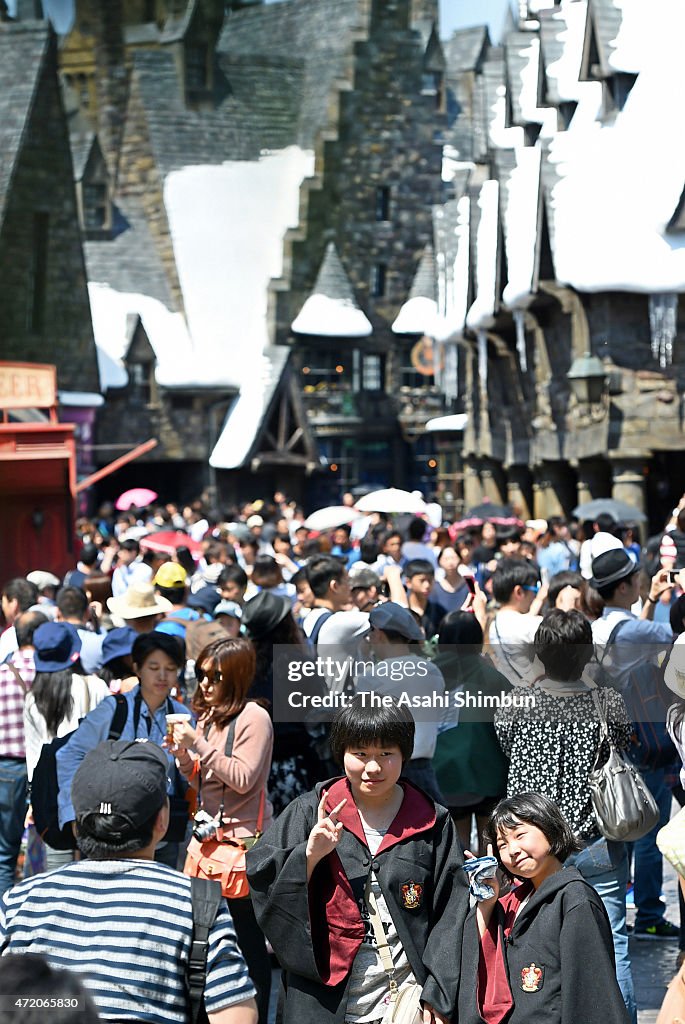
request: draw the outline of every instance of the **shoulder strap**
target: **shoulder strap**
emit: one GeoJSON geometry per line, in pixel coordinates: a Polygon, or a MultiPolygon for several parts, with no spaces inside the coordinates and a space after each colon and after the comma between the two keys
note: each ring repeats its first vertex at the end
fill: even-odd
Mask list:
{"type": "Polygon", "coordinates": [[[128,716],[128,703],[124,694],[115,694],[116,705],[109,732],[108,739],[113,740],[118,740],[126,724],[128,716]]]}
{"type": "Polygon", "coordinates": [[[371,875],[369,874],[365,888],[365,897],[382,967],[388,977],[391,994],[391,999],[396,998],[397,985],[394,979],[395,970],[387,937],[371,885],[371,875]]]}
{"type": "Polygon", "coordinates": [[[493,622],[498,642],[503,656],[507,664],[519,679],[523,680],[524,676],[516,669],[511,660],[502,641],[497,622],[496,616],[493,622]]]}
{"type": "Polygon", "coordinates": [[[192,939],[187,971],[187,983],[190,1007],[190,1022],[194,1024],[198,1019],[202,1004],[206,981],[209,935],[223,898],[220,884],[212,880],[200,878],[191,878],[192,928],[192,939]]]}
{"type": "Polygon", "coordinates": [[[312,646],[316,646],[320,632],[322,627],[329,617],[333,614],[330,610],[326,610],[317,620],[310,635],[309,640],[312,646]]]}
{"type": "Polygon", "coordinates": [[[605,644],[601,659],[599,661],[600,667],[603,663],[607,653],[607,648],[612,644],[616,642],[619,633],[621,629],[629,619],[625,618],[618,621],[612,629],[610,634],[605,644]]]}
{"type": "Polygon", "coordinates": [[[22,689],[25,695],[29,693],[29,689],[27,684],[22,677],[16,667],[10,660],[5,663],[14,676],[17,682],[22,689]]]}

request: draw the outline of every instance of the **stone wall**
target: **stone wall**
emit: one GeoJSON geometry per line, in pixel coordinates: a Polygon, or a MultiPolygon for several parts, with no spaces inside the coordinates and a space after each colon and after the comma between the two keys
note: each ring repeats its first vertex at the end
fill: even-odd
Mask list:
{"type": "Polygon", "coordinates": [[[99,380],[90,313],[69,141],[58,83],[55,46],[52,41],[41,73],[20,150],[0,235],[0,275],[3,297],[0,307],[0,344],[3,359],[55,363],[58,370],[58,387],[68,390],[99,391],[99,380]],[[34,281],[34,270],[41,261],[36,254],[36,231],[46,239],[44,287],[34,281]],[[44,294],[37,317],[33,316],[35,286],[44,294]],[[37,224],[36,217],[46,217],[37,224]]]}
{"type": "MultiPolygon", "coordinates": [[[[277,340],[284,343],[289,339],[290,326],[311,290],[328,241],[333,239],[359,302],[375,329],[369,346],[391,353],[397,346],[390,327],[407,297],[424,247],[433,240],[431,205],[441,200],[441,148],[439,134],[446,122],[437,95],[423,93],[422,69],[423,53],[420,37],[409,29],[409,1],[373,5],[369,39],[355,44],[353,80],[338,93],[337,137],[325,140],[317,162],[320,188],[306,188],[306,237],[291,241],[292,288],[280,296],[277,309],[277,340]],[[390,205],[388,221],[375,220],[377,188],[390,188],[390,205]],[[386,266],[386,292],[381,298],[371,295],[374,267],[380,263],[386,266]]],[[[388,390],[395,392],[400,383],[397,360],[388,359],[388,390]]]]}

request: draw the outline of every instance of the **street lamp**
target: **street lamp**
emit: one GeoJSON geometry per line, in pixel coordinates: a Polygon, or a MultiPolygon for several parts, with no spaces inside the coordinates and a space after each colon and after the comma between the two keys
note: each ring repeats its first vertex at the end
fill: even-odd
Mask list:
{"type": "Polygon", "coordinates": [[[567,376],[576,399],[580,404],[593,405],[600,403],[604,394],[607,382],[607,376],[603,364],[599,358],[587,352],[582,356],[575,358],[568,372],[567,376]]]}

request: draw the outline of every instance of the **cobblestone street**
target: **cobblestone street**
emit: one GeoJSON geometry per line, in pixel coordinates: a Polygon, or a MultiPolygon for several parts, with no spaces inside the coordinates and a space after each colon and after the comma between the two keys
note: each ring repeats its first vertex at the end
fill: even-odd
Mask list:
{"type": "MultiPolygon", "coordinates": [[[[678,943],[673,941],[637,941],[631,938],[630,949],[638,1009],[638,1024],[654,1024],[667,987],[675,972],[678,943]]],[[[675,924],[679,924],[678,911],[677,882],[675,872],[666,864],[663,891],[668,907],[666,916],[675,924]]],[[[628,918],[629,923],[633,922],[635,911],[629,911],[628,918]]]]}

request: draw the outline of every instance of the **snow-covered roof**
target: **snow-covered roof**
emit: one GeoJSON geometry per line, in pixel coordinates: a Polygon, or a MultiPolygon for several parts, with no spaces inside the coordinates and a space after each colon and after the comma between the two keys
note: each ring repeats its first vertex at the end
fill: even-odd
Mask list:
{"type": "Polygon", "coordinates": [[[470,252],[470,226],[471,206],[469,196],[465,194],[435,211],[436,222],[447,221],[445,229],[436,228],[436,243],[441,243],[437,253],[438,313],[434,329],[434,337],[439,342],[455,341],[462,337],[468,308],[470,252]]]}
{"type": "MultiPolygon", "coordinates": [[[[613,5],[621,14],[621,23],[617,36],[610,42],[611,48],[608,62],[611,69],[619,72],[638,73],[641,69],[644,57],[644,34],[645,12],[644,5],[637,0],[613,0],[613,5]]],[[[662,31],[670,31],[670,27],[662,22],[662,31]]],[[[650,9],[650,19],[653,13],[650,9]]]]}
{"type": "Polygon", "coordinates": [[[291,326],[294,333],[312,336],[351,338],[369,337],[373,332],[373,326],[356,302],[352,286],[333,242],[329,242],[313,289],[291,326]]]}
{"type": "Polygon", "coordinates": [[[541,20],[541,29],[543,58],[546,62],[546,73],[551,102],[568,102],[577,101],[588,84],[579,81],[587,16],[587,0],[575,0],[557,10],[551,11],[541,20]]]}
{"type": "Polygon", "coordinates": [[[130,342],[129,317],[139,317],[157,360],[156,379],[163,386],[172,387],[195,385],[199,387],[222,386],[233,389],[239,386],[239,375],[223,376],[214,363],[201,358],[192,340],[183,315],[171,311],[159,300],[143,294],[118,292],[106,284],[89,283],[89,292],[93,326],[97,349],[101,383],[104,390],[126,386],[129,378],[123,362],[130,342]]]}
{"type": "Polygon", "coordinates": [[[674,120],[678,100],[685,92],[685,67],[680,50],[685,33],[685,5],[679,0],[651,0],[648,18],[644,16],[644,5],[638,0],[616,0],[624,13],[620,31],[626,34],[624,54],[630,42],[633,54],[640,57],[639,76],[623,107],[610,125],[601,123],[602,91],[601,83],[586,83],[581,93],[576,113],[567,131],[558,133],[550,143],[549,158],[557,177],[550,199],[554,224],[553,252],[557,278],[581,291],[629,290],[643,293],[685,291],[685,237],[666,233],[667,225],[677,205],[685,183],[685,137],[674,120]],[[634,45],[639,11],[640,46],[634,45]]]}
{"type": "Polygon", "coordinates": [[[497,293],[499,212],[499,182],[495,180],[487,180],[481,186],[477,202],[480,215],[476,238],[476,296],[466,318],[467,326],[472,329],[492,327],[494,321],[498,298],[497,293]]]}
{"type": "Polygon", "coordinates": [[[284,346],[275,346],[264,351],[257,362],[253,360],[251,376],[243,382],[240,392],[228,412],[223,427],[209,461],[211,467],[223,469],[236,469],[241,467],[249,457],[261,425],[273,398],[289,356],[289,349],[284,346]]]}
{"type": "Polygon", "coordinates": [[[392,331],[397,334],[433,334],[438,308],[436,298],[436,271],[435,260],[432,248],[427,246],[419,262],[409,295],[392,326],[392,331]]]}
{"type": "Polygon", "coordinates": [[[452,432],[464,430],[468,421],[468,414],[455,414],[451,415],[434,418],[426,422],[426,432],[452,432]]]}

